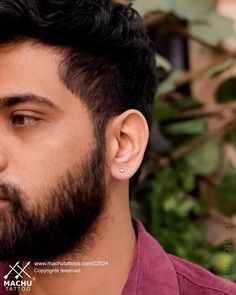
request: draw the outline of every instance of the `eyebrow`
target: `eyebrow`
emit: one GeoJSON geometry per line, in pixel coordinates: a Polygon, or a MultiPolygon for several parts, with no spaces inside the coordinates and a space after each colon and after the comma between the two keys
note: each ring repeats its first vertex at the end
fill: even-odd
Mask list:
{"type": "Polygon", "coordinates": [[[47,98],[33,94],[14,94],[12,95],[11,95],[0,98],[0,107],[10,107],[18,104],[29,103],[33,103],[39,105],[43,105],[48,106],[55,109],[59,109],[58,108],[52,101],[47,98]]]}

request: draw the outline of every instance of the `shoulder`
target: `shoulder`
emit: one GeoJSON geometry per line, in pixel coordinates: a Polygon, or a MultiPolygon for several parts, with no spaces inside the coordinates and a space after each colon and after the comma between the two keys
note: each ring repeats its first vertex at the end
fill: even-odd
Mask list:
{"type": "Polygon", "coordinates": [[[236,295],[236,284],[231,282],[228,280],[219,277],[215,275],[203,268],[189,261],[180,258],[170,254],[167,254],[176,272],[178,280],[180,293],[182,295],[200,295],[198,294],[205,295],[236,295]]]}

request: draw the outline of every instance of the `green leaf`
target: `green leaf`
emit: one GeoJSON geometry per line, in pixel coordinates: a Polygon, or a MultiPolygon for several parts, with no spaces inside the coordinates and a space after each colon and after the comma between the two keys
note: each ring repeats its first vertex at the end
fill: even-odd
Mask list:
{"type": "Polygon", "coordinates": [[[174,210],[178,204],[176,199],[173,197],[169,197],[168,199],[167,197],[163,203],[163,206],[164,210],[168,212],[169,211],[174,210]]]}
{"type": "Polygon", "coordinates": [[[174,14],[175,14],[180,18],[185,19],[190,21],[197,20],[203,20],[209,12],[211,8],[212,2],[212,0],[172,0],[172,9],[174,14]]]}
{"type": "Polygon", "coordinates": [[[234,214],[236,211],[236,180],[236,168],[227,169],[227,170],[224,175],[222,181],[217,188],[215,202],[216,200],[216,206],[221,212],[225,214],[230,215],[234,214]]]}
{"type": "MultiPolygon", "coordinates": [[[[173,5],[173,1],[171,0],[164,0],[166,1],[160,0],[155,0],[157,7],[158,10],[164,12],[168,13],[172,11],[173,5]]],[[[145,3],[147,3],[147,0],[144,0],[145,3]]]]}
{"type": "Polygon", "coordinates": [[[177,209],[179,215],[184,217],[185,216],[186,216],[192,212],[197,211],[199,211],[199,207],[200,207],[197,203],[193,198],[189,198],[187,199],[183,202],[180,204],[179,205],[177,209]]]}
{"type": "Polygon", "coordinates": [[[134,8],[138,10],[141,14],[143,16],[148,13],[154,11],[171,12],[173,13],[180,18],[188,20],[196,20],[203,19],[210,9],[211,8],[212,0],[201,0],[195,1],[197,0],[135,0],[134,3],[134,8]]]}
{"type": "Polygon", "coordinates": [[[230,58],[226,60],[225,61],[218,64],[213,67],[200,78],[208,78],[216,76],[227,70],[235,64],[235,60],[232,58],[230,58]]]}
{"type": "Polygon", "coordinates": [[[220,161],[221,156],[221,152],[219,144],[216,140],[212,139],[204,143],[192,151],[186,156],[186,160],[195,172],[197,174],[207,175],[212,173],[218,168],[220,161]]]}
{"type": "Polygon", "coordinates": [[[227,138],[225,139],[231,143],[236,147],[236,129],[232,130],[231,132],[227,134],[225,138],[227,138]]]}
{"type": "Polygon", "coordinates": [[[184,73],[181,71],[176,71],[172,73],[159,85],[158,93],[157,91],[157,96],[161,96],[166,94],[170,92],[175,90],[177,86],[176,83],[182,75],[184,73]]]}
{"type": "Polygon", "coordinates": [[[227,37],[232,36],[235,34],[234,28],[234,24],[233,20],[222,15],[216,12],[212,11],[212,12],[208,14],[208,18],[209,22],[210,25],[215,28],[215,29],[218,33],[220,38],[223,39],[227,37]]]}
{"type": "Polygon", "coordinates": [[[229,36],[234,35],[234,29],[233,22],[232,20],[212,11],[207,16],[204,21],[196,21],[190,22],[189,26],[189,30],[192,35],[202,41],[212,46],[217,46],[224,39],[229,36]]]}
{"type": "Polygon", "coordinates": [[[163,128],[165,133],[177,135],[180,134],[184,134],[193,135],[200,134],[204,132],[206,128],[206,120],[202,118],[200,119],[194,119],[186,121],[181,122],[173,123],[167,125],[163,128]]]}
{"type": "Polygon", "coordinates": [[[202,103],[198,102],[198,101],[191,97],[188,97],[185,96],[181,97],[181,99],[176,101],[175,104],[176,108],[179,110],[187,110],[199,107],[203,106],[202,105],[202,103]]]}
{"type": "Polygon", "coordinates": [[[143,16],[150,12],[156,11],[169,12],[171,11],[171,3],[170,1],[154,0],[135,0],[133,4],[133,7],[139,12],[141,16],[143,16]]]}
{"type": "Polygon", "coordinates": [[[172,68],[171,64],[170,63],[167,59],[162,56],[158,54],[156,56],[156,61],[157,67],[159,67],[163,69],[167,72],[170,72],[172,68]]]}
{"type": "Polygon", "coordinates": [[[191,35],[203,42],[212,46],[217,46],[221,40],[218,34],[215,29],[210,26],[209,25],[208,23],[204,22],[191,22],[189,25],[189,30],[191,35]]]}
{"type": "Polygon", "coordinates": [[[188,192],[194,189],[194,187],[196,184],[195,177],[193,175],[189,174],[189,176],[188,174],[184,180],[183,181],[183,185],[182,183],[183,189],[187,192],[188,192]]]}
{"type": "Polygon", "coordinates": [[[233,263],[233,256],[231,252],[231,254],[221,251],[223,252],[220,252],[215,255],[214,256],[214,260],[213,258],[212,264],[217,271],[223,275],[225,274],[225,271],[226,269],[230,269],[233,263]]]}
{"type": "Polygon", "coordinates": [[[154,115],[157,120],[160,121],[166,120],[175,117],[175,116],[177,112],[175,108],[168,102],[160,99],[158,99],[155,103],[154,115]]]}
{"type": "Polygon", "coordinates": [[[217,102],[221,103],[233,101],[236,99],[236,77],[232,77],[222,82],[219,86],[216,91],[215,97],[217,102]]]}

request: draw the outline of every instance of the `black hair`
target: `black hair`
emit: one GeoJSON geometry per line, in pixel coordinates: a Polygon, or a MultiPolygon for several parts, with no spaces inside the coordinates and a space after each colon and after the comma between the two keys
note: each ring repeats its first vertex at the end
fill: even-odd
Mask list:
{"type": "Polygon", "coordinates": [[[143,25],[141,17],[130,5],[125,5],[108,0],[0,0],[0,44],[28,39],[56,47],[62,50],[63,58],[59,68],[59,74],[64,83],[74,94],[78,94],[91,113],[97,133],[102,137],[107,123],[111,118],[129,109],[136,109],[142,112],[150,128],[151,122],[152,104],[157,85],[155,58],[155,50],[143,25]]]}

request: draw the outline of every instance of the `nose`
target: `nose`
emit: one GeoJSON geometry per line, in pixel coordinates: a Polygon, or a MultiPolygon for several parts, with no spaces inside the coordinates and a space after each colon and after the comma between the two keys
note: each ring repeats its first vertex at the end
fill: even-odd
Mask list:
{"type": "Polygon", "coordinates": [[[8,126],[6,126],[3,116],[0,116],[0,173],[4,171],[7,167],[8,166],[9,152],[10,152],[9,147],[15,147],[14,142],[11,141],[11,138],[8,130],[8,126]]]}
{"type": "Polygon", "coordinates": [[[1,146],[0,147],[0,172],[4,171],[6,169],[8,162],[6,153],[4,152],[1,146]]]}

